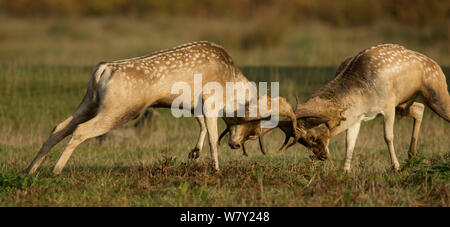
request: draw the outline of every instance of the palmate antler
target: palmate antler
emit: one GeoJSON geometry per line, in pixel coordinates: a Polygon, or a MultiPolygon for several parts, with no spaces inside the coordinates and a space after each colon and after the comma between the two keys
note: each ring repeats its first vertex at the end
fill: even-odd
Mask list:
{"type": "MultiPolygon", "coordinates": [[[[319,106],[317,105],[311,105],[313,104],[305,105],[298,101],[298,97],[296,96],[297,103],[295,113],[297,119],[312,118],[316,118],[320,121],[315,121],[317,122],[322,121],[323,123],[327,123],[327,127],[331,129],[340,124],[340,122],[346,120],[346,118],[342,116],[343,112],[347,109],[336,104],[331,104],[325,105],[321,104],[322,108],[313,108],[313,106],[319,106]]],[[[304,130],[304,126],[301,121],[299,124],[300,130],[304,130]]]]}
{"type": "MultiPolygon", "coordinates": [[[[326,123],[327,127],[330,129],[340,124],[340,122],[346,120],[342,115],[343,111],[345,111],[345,108],[341,108],[331,105],[327,108],[322,108],[318,109],[309,107],[312,105],[305,105],[300,102],[297,95],[296,98],[296,103],[297,101],[295,112],[296,117],[298,120],[298,133],[303,137],[306,133],[306,131],[310,126],[312,120],[314,126],[319,124],[326,123]],[[303,121],[307,118],[313,118],[309,121],[303,121]]],[[[278,127],[284,132],[286,137],[280,151],[284,149],[289,140],[294,134],[290,128],[286,127],[286,123],[280,122],[278,127]]],[[[296,139],[285,148],[286,150],[301,140],[296,139]]]]}
{"type": "Polygon", "coordinates": [[[308,107],[303,104],[299,101],[298,96],[296,96],[296,102],[297,102],[295,111],[294,112],[296,116],[297,120],[298,119],[309,117],[315,117],[319,118],[328,119],[328,116],[324,113],[321,112],[321,110],[308,108],[308,107]]]}
{"type": "MultiPolygon", "coordinates": [[[[277,127],[281,129],[285,135],[285,139],[282,145],[279,149],[279,151],[285,150],[296,144],[298,142],[302,142],[298,139],[306,134],[306,130],[314,125],[325,123],[330,129],[336,126],[346,118],[341,115],[345,109],[334,105],[329,105],[329,108],[314,109],[310,107],[311,105],[302,104],[296,95],[296,103],[297,101],[295,112],[293,112],[289,104],[284,99],[280,99],[280,116],[286,116],[291,120],[279,121],[277,127]],[[288,145],[287,145],[291,137],[293,137],[294,141],[288,145]]],[[[258,138],[262,154],[265,154],[263,136],[271,131],[273,128],[264,129],[258,138]]],[[[255,117],[253,118],[242,118],[237,121],[232,122],[236,124],[241,124],[247,122],[263,120],[267,118],[255,117]]],[[[219,142],[229,131],[228,126],[221,134],[219,138],[219,142]]],[[[242,146],[244,155],[247,155],[244,144],[242,146]]]]}
{"type": "Polygon", "coordinates": [[[228,121],[233,123],[234,124],[242,124],[248,122],[259,121],[264,120],[268,120],[271,118],[270,114],[278,114],[280,116],[288,117],[292,123],[291,124],[295,132],[295,130],[297,126],[297,118],[294,111],[293,112],[292,108],[287,101],[286,98],[282,97],[273,98],[267,97],[267,108],[270,109],[267,114],[269,114],[268,116],[261,116],[259,112],[257,112],[257,116],[253,117],[249,117],[250,113],[248,104],[246,104],[245,109],[245,113],[244,117],[239,117],[232,120],[228,120],[228,121]],[[278,113],[272,113],[273,110],[271,105],[272,103],[272,99],[278,99],[279,106],[278,111],[278,113]]]}
{"type": "MultiPolygon", "coordinates": [[[[317,124],[323,123],[327,123],[328,128],[329,127],[336,124],[332,122],[338,122],[346,119],[341,116],[343,109],[337,109],[334,107],[324,110],[313,109],[309,108],[305,105],[300,102],[296,95],[296,103],[295,115],[298,123],[297,124],[296,131],[291,127],[292,121],[287,120],[285,121],[279,121],[277,128],[281,129],[285,135],[285,139],[282,145],[278,151],[280,152],[286,150],[297,143],[297,142],[301,142],[298,137],[306,134],[307,127],[302,119],[309,118],[314,118],[314,122],[317,124]],[[289,139],[293,137],[294,141],[288,145],[289,139]]],[[[267,133],[272,130],[270,129],[262,133],[259,138],[261,138],[267,133]]]]}

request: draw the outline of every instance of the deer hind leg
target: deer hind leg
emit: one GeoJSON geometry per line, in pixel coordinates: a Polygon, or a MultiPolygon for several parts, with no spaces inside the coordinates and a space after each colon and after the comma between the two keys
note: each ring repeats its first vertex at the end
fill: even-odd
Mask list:
{"type": "Polygon", "coordinates": [[[56,126],[47,140],[43,144],[39,152],[34,158],[31,163],[28,167],[26,171],[30,174],[34,173],[40,165],[47,155],[51,148],[73,132],[78,125],[90,119],[95,115],[96,109],[96,105],[87,97],[85,97],[74,113],[68,118],[56,126]]]}
{"type": "Polygon", "coordinates": [[[397,158],[395,152],[393,140],[394,138],[394,130],[395,112],[395,108],[393,108],[387,110],[384,115],[384,138],[387,145],[390,153],[391,161],[392,165],[395,170],[400,170],[400,166],[397,158]]]}
{"type": "Polygon", "coordinates": [[[416,156],[417,143],[421,125],[422,119],[423,118],[424,106],[422,103],[415,102],[411,105],[406,107],[401,105],[397,107],[397,113],[402,114],[400,115],[407,116],[413,118],[413,130],[409,149],[408,156],[410,159],[412,156],[416,156]]]}
{"type": "Polygon", "coordinates": [[[196,145],[194,149],[192,149],[188,156],[189,159],[196,159],[200,156],[204,142],[207,132],[204,116],[202,115],[199,116],[195,117],[200,127],[200,132],[198,140],[196,145]]]}
{"type": "Polygon", "coordinates": [[[153,118],[155,114],[155,113],[151,108],[147,108],[143,114],[142,115],[140,119],[135,122],[133,126],[140,135],[141,130],[146,127],[150,127],[153,118]]]}
{"type": "Polygon", "coordinates": [[[96,137],[104,134],[115,128],[120,126],[133,119],[139,114],[140,110],[136,109],[130,111],[131,107],[126,111],[118,111],[117,112],[118,108],[101,108],[98,114],[93,118],[83,123],[78,125],[78,126],[73,133],[71,140],[70,140],[53,170],[53,174],[59,174],[62,170],[75,149],[79,145],[87,139],[96,137]]]}

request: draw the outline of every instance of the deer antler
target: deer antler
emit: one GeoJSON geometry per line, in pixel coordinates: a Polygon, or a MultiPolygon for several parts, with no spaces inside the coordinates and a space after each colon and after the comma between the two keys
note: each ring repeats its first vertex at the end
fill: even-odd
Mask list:
{"type": "Polygon", "coordinates": [[[221,142],[221,140],[229,131],[229,127],[225,127],[227,128],[220,134],[218,141],[219,146],[221,142]]]}

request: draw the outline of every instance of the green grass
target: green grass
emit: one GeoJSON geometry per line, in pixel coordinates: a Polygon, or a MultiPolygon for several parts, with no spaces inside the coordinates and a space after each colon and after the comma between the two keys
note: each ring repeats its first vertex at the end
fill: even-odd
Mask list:
{"type": "MultiPolygon", "coordinates": [[[[28,175],[23,172],[55,125],[71,114],[83,97],[89,78],[91,67],[14,66],[0,66],[0,206],[449,206],[450,142],[449,137],[450,125],[427,108],[425,113],[418,144],[418,157],[408,160],[407,153],[412,127],[412,120],[407,118],[397,118],[395,128],[395,145],[397,154],[403,169],[398,173],[390,170],[390,158],[383,138],[381,117],[363,124],[356,146],[352,166],[352,172],[346,175],[342,172],[345,144],[345,135],[341,134],[332,139],[330,145],[331,158],[324,162],[309,160],[305,148],[298,144],[284,153],[275,152],[283,140],[282,132],[276,131],[266,138],[266,148],[270,155],[264,156],[258,150],[257,142],[252,142],[247,146],[249,157],[242,156],[241,150],[232,150],[224,143],[219,147],[220,171],[215,173],[208,164],[209,148],[206,141],[200,159],[195,162],[187,162],[187,155],[196,142],[199,130],[195,119],[173,118],[168,109],[155,110],[160,114],[152,120],[151,128],[145,128],[139,137],[126,140],[113,139],[102,144],[95,140],[87,141],[77,148],[61,175],[54,176],[51,171],[68,139],[55,146],[36,174],[28,175]]],[[[303,101],[317,89],[331,79],[335,68],[267,67],[243,67],[242,71],[252,81],[279,81],[281,96],[288,97],[291,104],[295,103],[294,94],[298,94],[303,101]]],[[[219,129],[225,129],[221,120],[219,129]]],[[[445,67],[445,73],[449,76],[449,70],[445,67]]]]}

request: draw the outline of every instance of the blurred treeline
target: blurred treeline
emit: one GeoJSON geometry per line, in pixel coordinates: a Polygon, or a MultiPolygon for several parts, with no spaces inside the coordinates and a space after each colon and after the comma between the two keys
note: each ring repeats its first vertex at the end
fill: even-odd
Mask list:
{"type": "Polygon", "coordinates": [[[239,65],[289,65],[322,66],[338,65],[346,57],[353,55],[370,46],[382,43],[396,43],[425,54],[443,65],[450,65],[450,0],[210,0],[155,0],[151,1],[139,0],[0,0],[0,65],[13,64],[91,65],[104,60],[112,60],[143,55],[158,50],[188,42],[203,40],[215,42],[225,47],[239,65]]]}
{"type": "Polygon", "coordinates": [[[406,25],[413,27],[431,25],[445,25],[446,21],[450,16],[450,1],[446,0],[347,0],[343,1],[331,0],[211,0],[154,0],[150,1],[142,0],[0,0],[0,11],[8,16],[27,17],[72,17],[118,15],[130,17],[144,17],[154,15],[162,15],[183,16],[204,18],[213,17],[232,17],[244,19],[267,16],[288,22],[297,22],[305,20],[318,20],[341,26],[355,26],[372,24],[380,18],[388,19],[406,25]]]}

